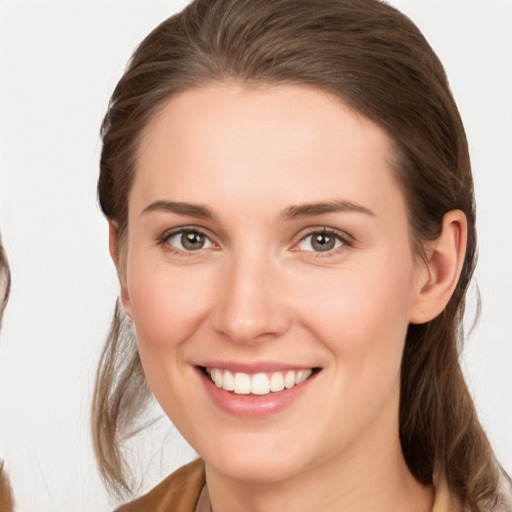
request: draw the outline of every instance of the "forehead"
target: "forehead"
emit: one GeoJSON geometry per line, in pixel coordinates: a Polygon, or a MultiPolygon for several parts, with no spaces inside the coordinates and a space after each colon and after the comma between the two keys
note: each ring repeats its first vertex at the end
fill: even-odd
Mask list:
{"type": "Polygon", "coordinates": [[[292,203],[325,200],[326,196],[343,197],[360,202],[364,200],[367,207],[373,209],[386,200],[385,193],[388,189],[396,194],[398,190],[392,171],[393,152],[389,138],[379,126],[352,110],[336,97],[314,89],[300,86],[284,85],[248,89],[236,84],[221,84],[185,91],[169,99],[146,127],[138,150],[135,181],[130,198],[130,207],[144,208],[144,204],[169,195],[175,200],[209,203],[235,197],[248,208],[253,199],[279,197],[292,203]],[[376,189],[381,193],[369,194],[376,189]]]}

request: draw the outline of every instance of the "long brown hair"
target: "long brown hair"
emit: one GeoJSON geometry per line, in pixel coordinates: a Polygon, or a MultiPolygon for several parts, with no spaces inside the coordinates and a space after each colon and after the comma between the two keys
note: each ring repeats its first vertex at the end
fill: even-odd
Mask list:
{"type": "MultiPolygon", "coordinates": [[[[401,371],[400,436],[404,457],[413,475],[424,484],[432,483],[434,469],[445,476],[451,489],[473,512],[481,511],[483,504],[496,501],[499,467],[478,419],[459,365],[465,295],[474,269],[476,257],[475,213],[472,176],[465,132],[442,65],[417,27],[404,14],[378,0],[196,0],[181,12],[160,24],[138,47],[113,94],[101,131],[103,141],[98,188],[100,205],[107,218],[116,223],[120,238],[118,271],[122,280],[127,223],[127,199],[136,167],[137,148],[146,124],[168,99],[180,91],[216,82],[233,81],[249,87],[261,84],[298,84],[329,92],[382,127],[395,145],[395,174],[402,187],[408,209],[411,238],[417,251],[421,254],[423,242],[438,237],[445,212],[462,209],[468,220],[468,244],[464,265],[456,290],[443,313],[426,324],[409,326],[401,371]]],[[[118,304],[98,370],[93,409],[93,432],[96,453],[103,476],[115,490],[130,488],[120,445],[150,398],[133,337],[118,304]]]]}

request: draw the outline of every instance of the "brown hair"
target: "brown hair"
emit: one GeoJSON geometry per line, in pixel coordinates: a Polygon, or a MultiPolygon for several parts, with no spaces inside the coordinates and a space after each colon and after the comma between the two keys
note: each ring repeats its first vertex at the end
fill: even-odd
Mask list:
{"type": "Polygon", "coordinates": [[[3,512],[12,512],[14,509],[14,500],[12,490],[6,473],[4,470],[4,462],[0,460],[0,510],[3,512]]]}
{"type": "MultiPolygon", "coordinates": [[[[8,299],[10,293],[11,279],[10,271],[5,251],[0,239],[0,326],[1,326],[3,315],[8,299]]],[[[4,469],[4,462],[0,459],[0,510],[7,512],[13,511],[14,506],[14,500],[8,478],[4,469]]]]}
{"type": "MultiPolygon", "coordinates": [[[[98,187],[100,204],[104,214],[118,226],[122,262],[127,224],[127,199],[136,167],[137,148],[146,124],[171,96],[185,89],[223,81],[234,81],[247,86],[284,83],[303,85],[329,92],[382,127],[395,145],[395,171],[407,201],[412,241],[420,254],[423,241],[437,238],[445,212],[462,209],[468,220],[468,244],[464,265],[456,290],[443,313],[424,325],[409,325],[401,372],[400,435],[403,453],[411,472],[421,483],[432,483],[434,468],[446,476],[450,489],[473,511],[481,511],[483,504],[496,502],[499,467],[476,415],[458,360],[463,336],[462,323],[466,292],[476,261],[475,214],[472,177],[465,133],[441,63],[417,27],[405,16],[381,1],[373,0],[196,0],[183,11],[160,24],[138,47],[113,94],[102,128],[103,146],[98,187]]],[[[129,489],[120,445],[149,397],[134,339],[117,305],[98,371],[93,410],[93,432],[96,453],[104,479],[116,489],[129,489]]],[[[122,263],[117,267],[122,279],[122,263]]]]}
{"type": "Polygon", "coordinates": [[[2,320],[4,311],[9,297],[11,284],[11,276],[7,258],[5,251],[0,238],[0,327],[2,320]]]}

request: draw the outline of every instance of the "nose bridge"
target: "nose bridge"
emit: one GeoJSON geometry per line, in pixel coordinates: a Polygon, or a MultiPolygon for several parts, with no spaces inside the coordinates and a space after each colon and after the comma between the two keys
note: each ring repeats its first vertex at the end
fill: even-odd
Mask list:
{"type": "Polygon", "coordinates": [[[214,313],[214,326],[217,331],[223,333],[236,342],[243,343],[280,335],[286,330],[289,320],[283,299],[277,265],[265,251],[247,248],[229,257],[219,287],[218,301],[214,313]]]}

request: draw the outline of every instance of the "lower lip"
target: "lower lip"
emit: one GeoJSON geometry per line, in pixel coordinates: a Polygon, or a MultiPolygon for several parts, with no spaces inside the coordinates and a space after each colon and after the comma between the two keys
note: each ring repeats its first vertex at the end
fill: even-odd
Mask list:
{"type": "Polygon", "coordinates": [[[230,392],[218,387],[206,376],[202,370],[198,368],[197,370],[206,389],[210,397],[217,406],[224,411],[232,415],[247,418],[263,418],[278,413],[290,405],[295,401],[306,391],[310,384],[317,376],[316,372],[305,381],[289,389],[285,389],[279,392],[271,392],[266,395],[253,395],[249,394],[243,395],[230,392]]]}

